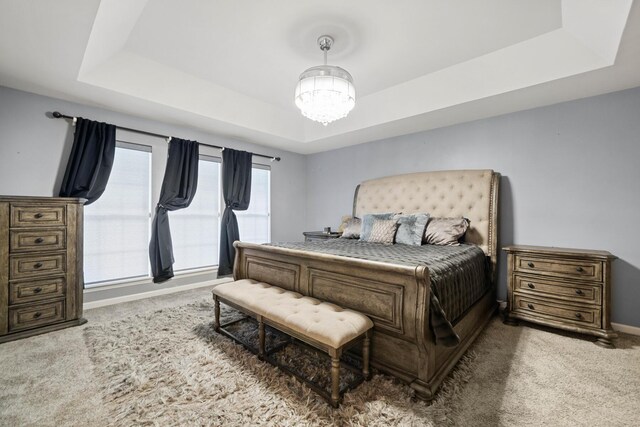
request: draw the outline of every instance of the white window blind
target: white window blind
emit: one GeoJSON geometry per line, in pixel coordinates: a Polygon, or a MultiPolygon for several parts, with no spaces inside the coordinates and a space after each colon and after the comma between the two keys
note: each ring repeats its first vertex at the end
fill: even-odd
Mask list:
{"type": "Polygon", "coordinates": [[[249,209],[245,211],[236,211],[240,234],[240,240],[253,243],[266,243],[270,242],[270,170],[259,166],[254,166],[252,170],[251,197],[249,209]]]}
{"type": "Polygon", "coordinates": [[[114,163],[105,192],[95,203],[85,207],[84,224],[84,260],[85,282],[88,286],[102,282],[149,276],[148,248],[150,227],[151,185],[151,147],[119,142],[116,148],[114,163]]]}
{"type": "Polygon", "coordinates": [[[213,158],[201,156],[199,164],[197,190],[194,199],[188,208],[170,212],[169,216],[175,261],[174,266],[174,271],[211,267],[218,264],[219,237],[220,223],[220,163],[213,158]]]}

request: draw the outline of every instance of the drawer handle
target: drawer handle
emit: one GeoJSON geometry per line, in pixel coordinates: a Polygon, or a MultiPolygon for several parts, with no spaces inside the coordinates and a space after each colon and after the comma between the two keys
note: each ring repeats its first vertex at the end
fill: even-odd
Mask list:
{"type": "Polygon", "coordinates": [[[576,289],[576,294],[581,296],[585,294],[584,293],[581,289],[576,289]]]}
{"type": "Polygon", "coordinates": [[[528,283],[528,287],[532,289],[535,289],[535,285],[532,283],[528,283]]]}
{"type": "Polygon", "coordinates": [[[36,319],[40,317],[41,317],[42,313],[41,315],[41,312],[36,312],[35,314],[34,312],[33,318],[36,319]]]}
{"type": "Polygon", "coordinates": [[[43,214],[41,213],[36,213],[34,216],[34,218],[39,219],[43,217],[43,214]]]}
{"type": "Polygon", "coordinates": [[[40,287],[35,288],[33,289],[33,293],[35,293],[36,294],[41,292],[42,290],[42,288],[40,287]]]}
{"type": "Polygon", "coordinates": [[[527,305],[529,309],[534,310],[535,308],[533,304],[529,303],[527,305]]]}
{"type": "Polygon", "coordinates": [[[41,268],[43,265],[43,264],[39,262],[35,264],[34,263],[34,268],[37,269],[41,268]]]}
{"type": "Polygon", "coordinates": [[[43,241],[45,240],[41,237],[36,238],[34,241],[37,245],[38,244],[45,242],[43,241]]]}
{"type": "Polygon", "coordinates": [[[533,262],[528,262],[528,267],[532,268],[536,267],[535,266],[533,262]]]}
{"type": "Polygon", "coordinates": [[[576,270],[578,272],[584,272],[584,269],[581,267],[577,267],[576,270]]]}
{"type": "Polygon", "coordinates": [[[578,312],[576,312],[575,315],[575,317],[580,319],[581,317],[582,319],[582,314],[578,312]]]}

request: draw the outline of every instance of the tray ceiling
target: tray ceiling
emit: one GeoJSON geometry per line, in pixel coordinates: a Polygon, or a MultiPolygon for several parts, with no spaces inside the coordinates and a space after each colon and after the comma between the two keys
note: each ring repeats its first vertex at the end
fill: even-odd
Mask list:
{"type": "Polygon", "coordinates": [[[640,85],[638,7],[629,0],[561,0],[413,1],[393,2],[382,0],[266,1],[130,0],[126,2],[89,0],[11,0],[0,3],[0,84],[169,122],[189,125],[220,134],[303,153],[310,153],[640,85]],[[293,90],[300,72],[323,61],[314,39],[325,32],[335,37],[335,44],[329,55],[329,62],[349,70],[354,77],[358,96],[356,107],[347,118],[324,127],[302,117],[293,102],[293,90]]]}

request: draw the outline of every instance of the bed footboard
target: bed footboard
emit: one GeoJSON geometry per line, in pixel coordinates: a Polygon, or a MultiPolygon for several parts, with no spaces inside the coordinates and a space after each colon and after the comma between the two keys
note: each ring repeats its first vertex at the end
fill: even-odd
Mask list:
{"type": "MultiPolygon", "coordinates": [[[[429,311],[429,282],[428,269],[423,266],[415,268],[300,251],[241,242],[235,242],[236,256],[234,279],[254,279],[361,312],[371,318],[375,324],[372,342],[372,365],[409,383],[417,379],[427,381],[429,377],[428,348],[433,339],[428,327],[429,311]]],[[[435,360],[435,353],[431,358],[435,360]]]]}

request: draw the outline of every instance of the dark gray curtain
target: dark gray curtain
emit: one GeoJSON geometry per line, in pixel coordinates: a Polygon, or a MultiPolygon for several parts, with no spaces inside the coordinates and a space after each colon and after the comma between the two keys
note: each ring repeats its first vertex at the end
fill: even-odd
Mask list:
{"type": "Polygon", "coordinates": [[[168,215],[168,211],[173,211],[188,207],[192,201],[197,189],[199,150],[199,143],[192,141],[172,138],[169,144],[167,163],[163,180],[160,197],[152,224],[152,233],[149,248],[149,253],[154,283],[160,283],[170,279],[174,276],[172,267],[174,262],[172,243],[168,215]]]}
{"type": "Polygon", "coordinates": [[[60,197],[79,197],[87,199],[87,206],[99,198],[105,190],[113,164],[115,152],[115,143],[116,125],[93,121],[78,117],[75,126],[73,145],[59,194],[60,197]]]}
{"type": "Polygon", "coordinates": [[[221,226],[218,276],[232,274],[235,255],[234,241],[240,239],[237,220],[234,210],[245,210],[249,207],[251,192],[252,160],[252,153],[225,148],[222,154],[222,187],[223,195],[226,206],[222,217],[221,226]]]}

